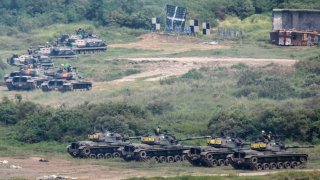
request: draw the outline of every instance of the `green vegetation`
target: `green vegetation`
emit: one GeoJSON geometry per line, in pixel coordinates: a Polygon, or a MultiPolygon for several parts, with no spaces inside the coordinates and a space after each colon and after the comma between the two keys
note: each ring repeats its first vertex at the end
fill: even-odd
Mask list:
{"type": "MultiPolygon", "coordinates": [[[[109,48],[106,53],[85,55],[74,59],[68,59],[68,62],[78,69],[82,76],[95,82],[94,91],[61,93],[57,92],[43,93],[38,91],[28,92],[9,92],[2,90],[0,94],[3,98],[0,103],[0,156],[8,156],[42,154],[68,157],[65,151],[66,145],[72,141],[85,139],[87,134],[94,130],[106,130],[123,132],[128,135],[140,135],[152,132],[153,128],[159,125],[178,137],[206,135],[220,135],[221,130],[231,136],[237,136],[249,141],[254,140],[262,129],[284,135],[283,139],[289,144],[317,144],[315,149],[301,150],[310,154],[311,168],[320,168],[319,152],[320,134],[320,90],[320,60],[319,47],[296,47],[280,48],[267,43],[271,26],[271,8],[320,8],[320,3],[315,0],[302,1],[264,0],[229,0],[225,1],[215,0],[186,1],[182,0],[155,1],[143,0],[130,0],[122,1],[106,0],[92,1],[58,0],[54,2],[47,0],[5,0],[0,2],[0,57],[0,78],[14,68],[6,66],[5,59],[13,53],[23,53],[28,46],[34,46],[55,40],[60,34],[71,33],[81,27],[99,35],[110,44],[138,41],[140,35],[148,32],[151,17],[159,16],[164,9],[165,4],[174,4],[188,7],[190,18],[211,19],[214,26],[225,28],[240,28],[245,30],[245,38],[239,41],[223,40],[215,35],[200,38],[217,40],[220,44],[229,47],[224,49],[164,53],[160,50],[150,50],[135,48],[109,48]],[[164,57],[217,57],[282,58],[301,60],[293,67],[286,67],[274,64],[252,66],[244,63],[228,66],[212,65],[191,70],[181,76],[171,76],[155,82],[143,81],[147,78],[141,78],[134,82],[109,84],[105,82],[146,71],[146,66],[156,62],[134,62],[123,59],[130,57],[164,57]],[[215,18],[223,20],[219,25],[215,18]]],[[[201,172],[183,163],[180,168],[175,165],[148,165],[109,161],[92,161],[91,164],[109,165],[124,168],[137,168],[158,171],[160,167],[168,172],[174,169],[173,175],[187,170],[201,172]]],[[[264,179],[282,179],[286,177],[314,178],[319,176],[318,172],[304,173],[284,173],[265,176],[264,179]]],[[[193,141],[193,145],[204,145],[205,141],[193,141]]],[[[66,63],[64,59],[55,61],[56,65],[66,63]]],[[[173,179],[192,179],[196,177],[178,177],[173,179]]],[[[231,175],[230,179],[242,179],[231,175]]],[[[229,171],[230,169],[218,169],[218,171],[229,171]]],[[[202,180],[212,177],[197,177],[202,180]]],[[[262,177],[251,177],[257,179],[262,177]]],[[[159,76],[155,75],[148,78],[159,76]]]]}

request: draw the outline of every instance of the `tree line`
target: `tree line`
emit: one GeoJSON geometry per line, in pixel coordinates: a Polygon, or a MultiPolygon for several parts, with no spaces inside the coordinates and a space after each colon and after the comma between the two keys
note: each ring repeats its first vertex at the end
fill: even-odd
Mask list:
{"type": "Polygon", "coordinates": [[[274,8],[308,8],[315,9],[320,8],[320,2],[316,0],[227,0],[223,1],[219,0],[203,0],[195,1],[173,0],[154,1],[144,0],[92,0],[57,0],[53,1],[49,0],[2,0],[0,3],[0,34],[10,32],[10,28],[14,27],[23,32],[30,32],[32,29],[46,26],[57,23],[69,23],[85,21],[93,21],[98,25],[107,26],[114,25],[119,26],[123,26],[131,28],[150,28],[150,18],[153,17],[165,16],[165,4],[171,4],[186,7],[190,18],[197,18],[210,20],[215,25],[217,25],[217,19],[222,20],[228,15],[237,16],[242,19],[257,13],[268,13],[274,8]]]}

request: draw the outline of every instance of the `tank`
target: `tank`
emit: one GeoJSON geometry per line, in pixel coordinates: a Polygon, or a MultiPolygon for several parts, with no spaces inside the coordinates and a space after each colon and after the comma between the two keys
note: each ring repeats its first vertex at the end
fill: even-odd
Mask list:
{"type": "Polygon", "coordinates": [[[41,84],[41,88],[43,92],[52,91],[59,91],[63,92],[70,91],[79,90],[83,90],[87,91],[92,89],[92,83],[87,81],[80,80],[81,78],[78,73],[77,74],[76,68],[72,68],[69,64],[60,69],[54,73],[50,74],[47,73],[48,76],[51,76],[52,79],[50,79],[47,81],[41,84]]]}
{"type": "Polygon", "coordinates": [[[107,50],[107,46],[105,42],[101,39],[99,39],[97,35],[86,32],[84,29],[79,28],[74,35],[63,35],[59,38],[57,39],[56,43],[60,46],[67,46],[69,47],[78,54],[94,53],[96,52],[105,51],[107,50]]]}
{"type": "Polygon", "coordinates": [[[30,76],[16,76],[6,79],[6,85],[9,91],[14,90],[33,90],[37,87],[37,83],[34,78],[33,78],[30,76]]]}
{"type": "Polygon", "coordinates": [[[112,133],[108,132],[106,133],[94,133],[87,136],[89,140],[85,141],[82,141],[74,142],[67,146],[67,151],[72,157],[77,158],[91,158],[96,159],[96,158],[100,159],[104,158],[108,159],[109,158],[116,158],[121,157],[121,152],[120,154],[119,148],[129,144],[132,143],[128,140],[132,139],[136,139],[141,137],[130,137],[126,138],[121,135],[117,133],[112,133]]]}
{"type": "Polygon", "coordinates": [[[51,58],[48,56],[47,56],[42,55],[38,57],[38,63],[39,67],[43,68],[44,69],[48,69],[53,68],[54,64],[51,58]]]}
{"type": "Polygon", "coordinates": [[[32,65],[37,63],[37,58],[36,58],[31,55],[21,55],[15,54],[11,56],[12,57],[7,58],[7,62],[9,65],[16,66],[28,65],[30,64],[32,65]]]}
{"type": "Polygon", "coordinates": [[[47,81],[46,81],[41,84],[41,87],[42,91],[46,92],[51,91],[59,91],[63,92],[70,91],[81,90],[88,91],[92,89],[92,83],[90,82],[74,80],[68,81],[70,80],[60,79],[51,79],[47,81]]]}
{"type": "Polygon", "coordinates": [[[47,77],[42,74],[40,70],[36,68],[32,68],[24,67],[25,68],[20,68],[20,70],[18,71],[14,71],[4,77],[5,82],[7,87],[9,91],[14,90],[32,90],[36,88],[39,88],[43,82],[47,80],[47,77]]]}
{"type": "Polygon", "coordinates": [[[52,47],[49,55],[47,55],[51,58],[72,58],[76,57],[76,53],[69,47],[52,47]]]}
{"type": "Polygon", "coordinates": [[[198,139],[203,139],[211,137],[209,136],[194,137],[186,138],[181,138],[177,139],[175,136],[165,133],[163,134],[157,134],[153,136],[145,136],[140,138],[140,144],[135,143],[124,146],[121,150],[124,160],[129,161],[135,160],[136,161],[147,161],[153,159],[159,163],[170,162],[168,163],[175,162],[179,162],[185,160],[186,157],[184,156],[183,151],[190,150],[191,146],[186,146],[178,144],[180,141],[184,141],[198,139]]]}
{"type": "Polygon", "coordinates": [[[235,139],[227,137],[226,138],[220,137],[216,137],[214,138],[208,139],[207,144],[207,146],[199,146],[191,147],[190,150],[185,151],[184,153],[190,163],[195,166],[200,166],[211,167],[229,165],[228,155],[233,153],[236,150],[242,147],[243,144],[241,140],[237,138],[235,139]]]}
{"type": "Polygon", "coordinates": [[[308,159],[308,154],[304,153],[296,152],[289,150],[295,148],[313,148],[313,146],[285,146],[281,141],[272,139],[273,140],[259,140],[254,143],[252,143],[250,148],[244,149],[240,149],[229,155],[228,159],[231,165],[236,169],[262,170],[275,169],[280,169],[301,168],[305,167],[308,159]]]}

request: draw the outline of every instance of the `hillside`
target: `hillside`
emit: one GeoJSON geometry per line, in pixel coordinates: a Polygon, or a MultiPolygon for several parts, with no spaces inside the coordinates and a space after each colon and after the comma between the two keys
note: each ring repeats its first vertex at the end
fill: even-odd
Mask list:
{"type": "MultiPolygon", "coordinates": [[[[27,48],[45,44],[53,41],[62,34],[72,33],[80,27],[96,34],[108,43],[108,51],[99,53],[81,55],[73,59],[54,59],[56,66],[67,63],[77,68],[82,76],[94,83],[91,91],[60,92],[24,91],[8,91],[4,85],[0,86],[0,160],[7,158],[14,163],[31,164],[28,168],[21,170],[17,175],[10,169],[0,168],[0,172],[6,173],[6,179],[21,176],[32,179],[41,175],[33,172],[33,168],[41,168],[42,173],[56,173],[52,166],[62,166],[57,170],[76,177],[75,173],[79,167],[79,176],[91,178],[100,173],[102,179],[111,177],[102,173],[109,170],[116,178],[129,178],[136,174],[146,177],[188,175],[213,176],[228,173],[231,179],[244,171],[233,171],[231,167],[220,167],[216,169],[193,167],[187,163],[178,164],[128,163],[122,160],[104,160],[72,159],[65,151],[65,147],[71,142],[84,139],[94,130],[123,132],[128,135],[141,135],[152,133],[155,127],[160,126],[178,137],[184,137],[206,135],[218,136],[223,132],[229,136],[242,138],[246,141],[255,141],[263,129],[281,136],[282,140],[291,145],[304,144],[314,144],[316,149],[296,150],[309,153],[310,161],[307,171],[320,168],[320,113],[320,56],[319,47],[280,47],[269,44],[268,40],[271,27],[271,9],[276,8],[320,8],[320,2],[316,0],[202,0],[196,1],[174,0],[153,1],[147,0],[99,0],[95,1],[83,0],[5,0],[0,2],[0,81],[3,85],[3,75],[17,69],[6,64],[6,58],[15,53],[21,54],[26,53],[27,48]],[[214,32],[217,27],[244,29],[244,35],[242,39],[222,38],[215,33],[208,36],[198,35],[193,37],[150,32],[150,17],[164,17],[165,4],[181,5],[188,8],[188,18],[210,19],[214,32]],[[48,168],[39,166],[38,161],[40,157],[48,157],[52,163],[48,168]],[[216,41],[218,45],[208,45],[203,42],[216,41]]],[[[199,140],[184,143],[195,145],[205,145],[204,141],[199,140]]],[[[296,174],[281,171],[283,176],[296,176],[296,174]]],[[[318,172],[310,173],[306,172],[310,177],[317,176],[318,172]]]]}

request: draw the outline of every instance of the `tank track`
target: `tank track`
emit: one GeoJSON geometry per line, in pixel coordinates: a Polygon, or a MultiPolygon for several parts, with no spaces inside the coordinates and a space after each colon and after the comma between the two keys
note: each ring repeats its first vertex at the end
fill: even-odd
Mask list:
{"type": "Polygon", "coordinates": [[[169,163],[180,162],[186,160],[186,156],[182,154],[185,149],[176,149],[174,150],[144,150],[139,152],[134,155],[133,159],[137,161],[144,161],[142,162],[153,160],[159,163],[169,163]]]}
{"type": "Polygon", "coordinates": [[[80,153],[77,154],[73,152],[69,151],[68,152],[72,157],[77,158],[82,158],[99,159],[106,159],[115,158],[119,158],[121,157],[121,153],[118,150],[119,147],[117,146],[113,147],[95,147],[93,148],[85,147],[78,152],[80,153]]]}
{"type": "Polygon", "coordinates": [[[234,169],[239,169],[258,170],[256,171],[264,170],[285,169],[289,169],[304,168],[306,167],[307,159],[307,155],[287,155],[285,156],[281,155],[283,156],[278,156],[258,157],[254,156],[249,159],[245,159],[245,162],[239,164],[239,163],[232,161],[230,161],[230,163],[234,169]]]}

